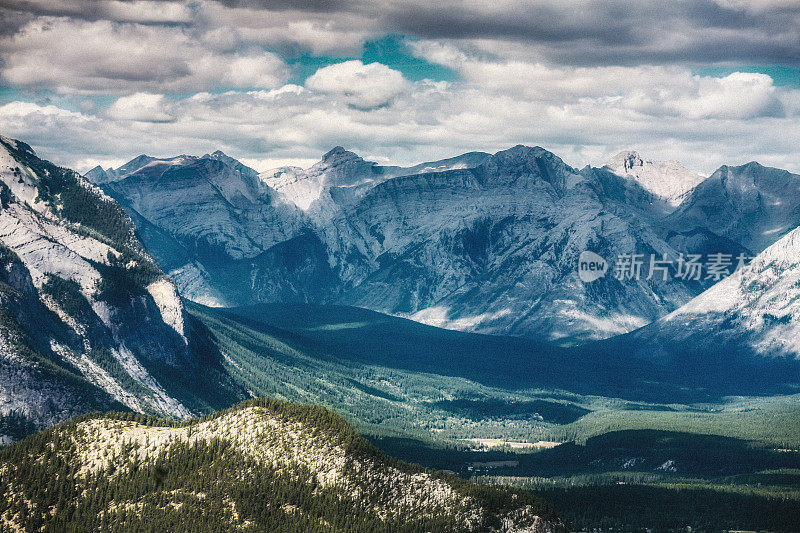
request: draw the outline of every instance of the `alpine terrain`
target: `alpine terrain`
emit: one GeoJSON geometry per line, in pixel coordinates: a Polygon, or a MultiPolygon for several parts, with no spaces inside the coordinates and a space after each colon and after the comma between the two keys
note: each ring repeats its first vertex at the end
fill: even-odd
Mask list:
{"type": "Polygon", "coordinates": [[[694,366],[723,365],[728,373],[740,372],[738,364],[748,364],[762,367],[762,372],[747,372],[747,379],[755,388],[784,383],[800,383],[800,346],[797,342],[800,319],[800,228],[795,228],[758,255],[748,264],[669,315],[633,333],[607,342],[627,346],[621,349],[658,361],[679,359],[682,365],[690,364],[685,374],[696,374],[694,366]],[[768,376],[763,371],[764,365],[775,365],[775,373],[768,376]]]}
{"type": "Polygon", "coordinates": [[[742,251],[755,255],[800,225],[800,175],[750,162],[740,166],[722,166],[687,195],[685,201],[663,221],[667,240],[691,253],[742,251]]]}

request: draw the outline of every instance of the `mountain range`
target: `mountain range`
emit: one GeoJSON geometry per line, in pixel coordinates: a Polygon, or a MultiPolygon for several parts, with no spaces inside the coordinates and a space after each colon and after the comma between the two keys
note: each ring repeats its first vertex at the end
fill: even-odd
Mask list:
{"type": "MultiPolygon", "coordinates": [[[[519,146],[492,155],[478,152],[406,168],[376,165],[338,146],[307,170],[289,166],[259,175],[223,154],[163,159],[139,156],[119,169],[94,169],[86,174],[127,210],[147,247],[184,296],[202,304],[232,306],[264,302],[303,302],[356,305],[452,329],[525,336],[569,345],[631,331],[673,311],[709,286],[701,281],[652,278],[623,283],[611,276],[587,287],[578,278],[575,267],[578,255],[587,248],[611,260],[621,254],[641,253],[677,257],[680,252],[697,249],[697,239],[662,227],[662,221],[674,212],[675,195],[689,195],[699,178],[679,165],[645,161],[628,154],[642,180],[632,173],[614,174],[615,160],[603,168],[573,169],[545,149],[519,146]],[[665,182],[652,176],[669,176],[673,170],[677,177],[667,193],[652,187],[665,182]]],[[[681,227],[676,216],[670,226],[681,227]]]]}
{"type": "MultiPolygon", "coordinates": [[[[493,155],[476,153],[408,168],[378,166],[338,147],[308,170],[283,169],[261,175],[222,153],[161,159],[142,156],[119,168],[89,172],[106,193],[74,172],[44,162],[24,143],[2,138],[0,236],[3,247],[3,411],[46,426],[87,410],[124,407],[145,413],[187,417],[223,407],[252,394],[253,380],[231,377],[236,358],[209,329],[208,312],[188,314],[179,295],[207,304],[308,303],[365,307],[449,328],[532,337],[536,342],[484,342],[480,337],[448,340],[456,345],[484,347],[486,354],[427,368],[412,365],[406,369],[485,380],[475,373],[453,373],[453,368],[480,369],[495,384],[512,381],[525,386],[559,386],[590,393],[665,399],[683,387],[686,398],[736,392],[784,391],[799,381],[793,337],[796,223],[794,206],[797,175],[753,164],[722,168],[692,188],[696,178],[681,170],[674,186],[652,191],[653,179],[640,186],[637,175],[661,176],[675,167],[623,153],[621,174],[610,165],[576,171],[546,150],[519,146],[493,155]],[[661,254],[695,253],[714,244],[758,255],[749,266],[713,286],[710,280],[654,279],[620,280],[610,275],[590,283],[580,282],[575,269],[576,256],[586,248],[606,256],[643,250],[661,254]],[[760,376],[749,388],[742,369],[760,376]],[[541,370],[519,372],[527,359],[541,370]],[[585,345],[566,351],[551,343],[585,345]],[[490,370],[489,361],[508,361],[490,370]],[[587,341],[623,333],[601,342],[587,341]],[[724,211],[725,217],[703,216],[724,211]]],[[[414,334],[406,343],[430,347],[431,338],[414,334]]],[[[388,368],[402,364],[398,361],[380,360],[388,368]]],[[[334,348],[352,354],[356,345],[334,348]]],[[[265,310],[244,312],[258,319],[265,310]]],[[[292,329],[285,321],[272,325],[292,329]]]]}
{"type": "Polygon", "coordinates": [[[184,297],[208,305],[236,306],[264,302],[303,302],[360,306],[450,329],[522,336],[570,346],[629,332],[670,313],[713,284],[715,280],[648,277],[651,257],[678,259],[683,254],[754,256],[800,223],[798,175],[752,163],[739,167],[722,167],[706,179],[675,162],[648,161],[635,152],[622,152],[600,168],[574,169],[545,149],[519,146],[493,154],[477,152],[408,167],[378,165],[338,146],[309,168],[285,167],[260,174],[220,152],[200,157],[180,156],[164,160],[141,155],[118,169],[95,168],[86,175],[125,208],[137,226],[144,243],[184,297]],[[640,279],[618,279],[611,274],[587,286],[576,273],[577,257],[587,249],[611,262],[623,255],[640,254],[646,259],[640,279]]]}

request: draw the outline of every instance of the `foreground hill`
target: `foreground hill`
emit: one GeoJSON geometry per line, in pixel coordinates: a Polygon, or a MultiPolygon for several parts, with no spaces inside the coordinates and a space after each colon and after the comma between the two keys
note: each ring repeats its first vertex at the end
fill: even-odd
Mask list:
{"type": "Polygon", "coordinates": [[[526,492],[475,485],[454,476],[430,471],[389,458],[361,437],[341,418],[322,408],[262,399],[248,401],[224,412],[180,424],[131,414],[87,415],[28,438],[0,452],[0,484],[4,489],[0,512],[4,529],[133,531],[156,530],[229,531],[239,529],[254,531],[455,531],[560,532],[567,530],[550,506],[526,492]]]}
{"type": "Polygon", "coordinates": [[[0,441],[19,436],[6,431],[6,418],[15,420],[14,426],[46,426],[90,410],[126,407],[139,412],[182,417],[241,399],[220,381],[212,388],[202,385],[201,375],[215,372],[214,358],[201,350],[202,339],[183,307],[174,285],[162,272],[137,237],[134,224],[117,203],[78,174],[38,158],[31,148],[22,142],[0,137],[0,423],[0,441]]]}

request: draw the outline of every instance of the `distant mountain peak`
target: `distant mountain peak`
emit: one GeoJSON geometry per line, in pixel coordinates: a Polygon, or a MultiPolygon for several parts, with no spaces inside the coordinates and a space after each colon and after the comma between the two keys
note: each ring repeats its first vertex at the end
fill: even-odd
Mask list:
{"type": "Polygon", "coordinates": [[[355,153],[346,149],[341,146],[336,146],[325,154],[323,156],[321,161],[316,165],[325,164],[337,164],[348,161],[365,161],[355,153]]]}
{"type": "Polygon", "coordinates": [[[688,169],[676,161],[656,161],[643,158],[639,152],[632,150],[620,151],[603,166],[615,174],[634,180],[643,188],[655,196],[665,201],[673,207],[677,207],[691,190],[704,180],[703,176],[688,169]]]}
{"type": "Polygon", "coordinates": [[[202,155],[200,159],[214,159],[226,161],[230,160],[235,161],[235,159],[229,156],[220,150],[216,150],[213,152],[202,155]]]}
{"type": "Polygon", "coordinates": [[[528,154],[532,152],[538,155],[547,154],[554,155],[544,148],[540,146],[529,146],[521,144],[516,145],[507,149],[499,151],[494,155],[507,154],[528,154]]]}
{"type": "Polygon", "coordinates": [[[140,154],[142,155],[137,156],[124,165],[122,166],[125,167],[134,164],[150,161],[156,159],[152,157],[145,154],[140,154]]]}
{"type": "Polygon", "coordinates": [[[351,152],[350,152],[340,145],[337,145],[327,152],[323,157],[323,159],[324,159],[337,154],[348,153],[353,153],[351,152]]]}
{"type": "Polygon", "coordinates": [[[259,173],[255,170],[236,159],[226,154],[222,150],[217,150],[209,154],[204,155],[199,159],[210,159],[219,161],[229,166],[249,178],[254,179],[258,179],[259,173]]]}
{"type": "Polygon", "coordinates": [[[608,162],[605,166],[614,167],[621,166],[626,171],[630,171],[637,167],[643,167],[644,163],[638,151],[628,150],[630,151],[621,151],[608,162]]]}

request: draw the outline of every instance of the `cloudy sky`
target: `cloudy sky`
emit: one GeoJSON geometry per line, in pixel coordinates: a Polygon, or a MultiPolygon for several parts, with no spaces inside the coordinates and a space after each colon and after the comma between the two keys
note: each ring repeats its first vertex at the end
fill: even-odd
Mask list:
{"type": "Polygon", "coordinates": [[[635,149],[654,159],[678,159],[697,171],[709,173],[722,164],[738,164],[754,160],[800,173],[800,0],[597,1],[591,0],[468,0],[452,2],[364,0],[220,0],[157,1],[147,0],[3,0],[0,4],[0,133],[29,142],[43,157],[83,172],[95,165],[116,166],[142,153],[158,156],[203,153],[220,149],[261,171],[284,164],[310,165],[335,144],[344,146],[371,160],[409,164],[474,150],[495,151],[517,144],[542,145],[573,165],[598,164],[622,149],[635,149]]]}

